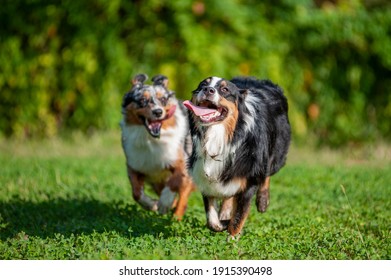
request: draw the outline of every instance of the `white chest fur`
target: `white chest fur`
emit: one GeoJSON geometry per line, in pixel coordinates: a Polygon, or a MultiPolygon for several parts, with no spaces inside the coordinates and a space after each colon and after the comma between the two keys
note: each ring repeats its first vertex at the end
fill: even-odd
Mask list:
{"type": "Polygon", "coordinates": [[[217,197],[230,197],[239,191],[240,185],[234,182],[228,182],[227,184],[223,184],[219,179],[220,176],[224,168],[229,155],[235,152],[233,147],[226,143],[225,130],[223,125],[215,125],[208,129],[205,137],[205,141],[204,145],[197,140],[196,145],[197,153],[199,157],[194,164],[192,172],[196,184],[200,191],[206,195],[217,197]]]}
{"type": "Polygon", "coordinates": [[[122,144],[126,157],[127,163],[132,169],[141,173],[151,175],[156,174],[178,161],[180,148],[183,144],[184,138],[186,134],[186,121],[184,116],[176,111],[175,116],[177,117],[176,122],[176,126],[171,128],[161,130],[160,138],[155,138],[151,137],[143,125],[128,125],[123,121],[120,123],[122,132],[122,144]]]}

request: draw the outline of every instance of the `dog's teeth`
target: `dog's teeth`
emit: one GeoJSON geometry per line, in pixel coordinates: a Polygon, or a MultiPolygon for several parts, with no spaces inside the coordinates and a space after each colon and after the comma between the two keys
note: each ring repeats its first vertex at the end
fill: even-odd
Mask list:
{"type": "Polygon", "coordinates": [[[216,117],[220,116],[220,115],[219,111],[217,111],[215,112],[204,116],[200,116],[201,120],[206,121],[206,122],[212,119],[212,118],[216,118],[216,117]]]}

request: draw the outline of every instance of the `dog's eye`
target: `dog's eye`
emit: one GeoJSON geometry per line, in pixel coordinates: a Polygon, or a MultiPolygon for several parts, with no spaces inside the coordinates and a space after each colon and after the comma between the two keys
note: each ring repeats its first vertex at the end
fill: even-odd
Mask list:
{"type": "Polygon", "coordinates": [[[165,106],[167,104],[168,98],[164,97],[162,97],[159,99],[163,106],[165,106]]]}
{"type": "Polygon", "coordinates": [[[148,99],[147,98],[143,98],[139,100],[139,103],[140,107],[146,107],[148,104],[148,99]]]}
{"type": "Polygon", "coordinates": [[[199,85],[199,88],[202,88],[207,86],[210,84],[206,81],[202,81],[199,85]]]}
{"type": "Polygon", "coordinates": [[[223,93],[227,93],[229,91],[227,87],[222,87],[221,90],[223,93]]]}

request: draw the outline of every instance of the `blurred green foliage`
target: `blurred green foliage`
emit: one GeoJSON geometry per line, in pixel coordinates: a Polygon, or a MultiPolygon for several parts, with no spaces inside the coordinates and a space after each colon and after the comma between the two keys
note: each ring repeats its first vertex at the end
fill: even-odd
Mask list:
{"type": "Polygon", "coordinates": [[[391,138],[391,4],[385,0],[348,1],[296,0],[267,1],[247,0],[153,0],[149,1],[93,0],[76,1],[68,0],[3,0],[0,12],[0,133],[4,136],[27,137],[46,137],[72,130],[90,131],[116,127],[121,117],[120,108],[122,96],[129,88],[129,81],[134,74],[142,72],[152,75],[162,73],[170,77],[170,85],[180,98],[188,98],[201,79],[213,75],[229,78],[239,75],[248,75],[270,79],[283,87],[290,103],[290,117],[296,142],[314,139],[319,143],[337,145],[391,138]]]}

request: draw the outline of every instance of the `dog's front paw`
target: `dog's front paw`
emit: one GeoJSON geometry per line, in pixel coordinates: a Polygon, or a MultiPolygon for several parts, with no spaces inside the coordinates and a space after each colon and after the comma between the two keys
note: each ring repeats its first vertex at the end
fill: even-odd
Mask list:
{"type": "Polygon", "coordinates": [[[152,199],[148,196],[143,193],[142,192],[140,199],[138,201],[139,203],[144,209],[153,211],[157,211],[158,209],[158,201],[152,199]]]}
{"type": "Polygon", "coordinates": [[[239,233],[234,236],[230,234],[229,234],[227,238],[227,242],[238,242],[240,238],[241,234],[242,233],[239,233]]]}
{"type": "Polygon", "coordinates": [[[207,212],[207,227],[211,230],[216,232],[220,232],[226,230],[228,226],[228,222],[230,221],[220,221],[219,217],[217,212],[216,212],[214,207],[212,207],[210,211],[207,212]]]}
{"type": "Polygon", "coordinates": [[[229,220],[225,220],[221,221],[217,220],[208,220],[207,225],[207,227],[211,230],[212,230],[216,232],[220,232],[226,230],[228,228],[229,220]]]}
{"type": "Polygon", "coordinates": [[[217,232],[219,232],[223,231],[227,229],[227,227],[220,223],[213,223],[215,224],[208,223],[207,226],[210,230],[217,232]]]}
{"type": "Polygon", "coordinates": [[[169,187],[165,187],[162,191],[160,198],[157,205],[158,210],[159,214],[165,214],[170,211],[173,205],[175,199],[176,193],[171,191],[169,187]]]}

